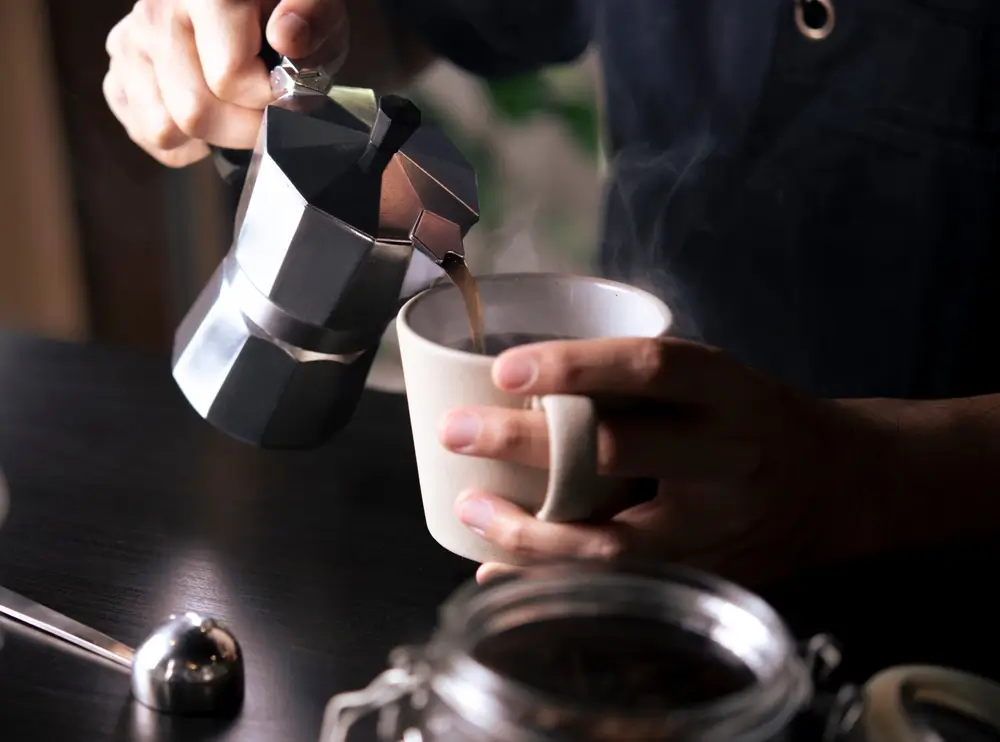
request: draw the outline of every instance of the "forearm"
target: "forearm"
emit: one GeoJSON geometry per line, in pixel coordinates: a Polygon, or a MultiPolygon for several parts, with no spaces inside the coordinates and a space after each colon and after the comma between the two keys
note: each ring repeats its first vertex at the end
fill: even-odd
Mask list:
{"type": "Polygon", "coordinates": [[[882,546],[895,550],[941,545],[1000,535],[1000,394],[973,398],[933,401],[863,400],[839,402],[882,431],[881,443],[863,464],[863,476],[857,480],[873,500],[872,516],[878,519],[878,535],[882,546]]]}
{"type": "Polygon", "coordinates": [[[584,0],[377,0],[399,33],[420,39],[425,49],[478,76],[489,78],[510,77],[534,72],[546,66],[571,62],[580,56],[589,45],[594,21],[591,3],[584,0]]]}
{"type": "Polygon", "coordinates": [[[337,77],[340,84],[390,90],[404,87],[439,55],[470,71],[484,77],[506,77],[531,72],[548,65],[569,62],[583,53],[589,43],[592,23],[588,5],[577,0],[346,0],[351,26],[351,52],[337,77]]]}
{"type": "Polygon", "coordinates": [[[355,87],[364,87],[384,91],[395,91],[404,88],[435,60],[436,55],[421,34],[392,11],[392,0],[346,0],[350,22],[350,51],[343,66],[336,75],[337,84],[355,87]]]}

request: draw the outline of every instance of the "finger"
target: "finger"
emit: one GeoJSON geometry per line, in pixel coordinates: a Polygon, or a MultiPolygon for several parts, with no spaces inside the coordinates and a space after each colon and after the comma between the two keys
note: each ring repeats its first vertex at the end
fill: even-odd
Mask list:
{"type": "Polygon", "coordinates": [[[105,98],[112,112],[120,122],[131,140],[164,165],[176,168],[183,167],[203,159],[209,155],[209,149],[203,142],[187,139],[181,144],[170,149],[160,149],[147,142],[143,134],[133,123],[136,117],[129,105],[129,101],[124,88],[114,70],[109,70],[105,77],[102,85],[105,98]]]}
{"type": "Polygon", "coordinates": [[[613,520],[633,534],[629,545],[633,551],[658,554],[662,558],[683,561],[690,564],[708,565],[741,552],[756,541],[755,532],[759,534],[761,524],[766,528],[770,525],[760,520],[765,516],[757,499],[741,496],[730,487],[709,483],[692,483],[666,484],[661,482],[658,493],[653,499],[633,506],[616,515],[613,520]]]}
{"type": "Polygon", "coordinates": [[[341,64],[347,51],[348,33],[347,9],[344,0],[283,0],[277,7],[268,22],[267,37],[274,49],[284,56],[307,63],[325,63],[334,68],[341,64]]]}
{"type": "Polygon", "coordinates": [[[674,339],[646,338],[608,338],[579,341],[556,341],[523,346],[507,351],[499,356],[492,369],[494,383],[502,390],[523,394],[599,394],[639,396],[682,404],[701,401],[708,390],[715,392],[720,376],[729,366],[721,352],[695,343],[674,339]]]}
{"type": "Polygon", "coordinates": [[[152,45],[152,59],[163,101],[174,122],[189,137],[222,147],[241,149],[253,149],[261,123],[261,112],[219,100],[208,87],[203,74],[191,23],[181,16],[173,15],[162,20],[155,41],[152,45]]]}
{"type": "Polygon", "coordinates": [[[187,144],[191,139],[176,124],[168,112],[160,94],[152,63],[143,55],[131,54],[124,57],[113,57],[110,66],[110,72],[121,82],[128,105],[129,132],[133,140],[149,150],[169,151],[187,144]]]}
{"type": "Polygon", "coordinates": [[[262,109],[274,99],[270,85],[270,74],[259,54],[262,43],[260,9],[257,2],[246,0],[189,0],[187,4],[194,31],[195,44],[207,86],[213,95],[220,100],[251,109],[262,109]]]}
{"type": "MultiPolygon", "coordinates": [[[[760,461],[759,449],[741,440],[731,441],[716,438],[702,426],[683,420],[672,420],[665,411],[653,416],[623,415],[602,419],[598,425],[598,473],[606,475],[682,479],[695,479],[745,476],[753,471],[760,461]]],[[[549,467],[549,439],[544,412],[491,407],[462,407],[449,411],[442,421],[439,436],[443,446],[456,453],[513,462],[537,468],[549,467]]]]}
{"type": "Polygon", "coordinates": [[[167,113],[160,94],[151,62],[144,51],[148,46],[148,27],[144,22],[146,9],[140,1],[134,11],[117,24],[108,35],[106,48],[110,57],[109,70],[102,83],[102,89],[109,108],[122,125],[130,139],[163,164],[173,167],[182,167],[202,159],[210,153],[203,143],[192,140],[181,132],[167,113]]]}
{"type": "Polygon", "coordinates": [[[132,139],[132,134],[129,130],[129,124],[128,99],[121,79],[114,72],[110,67],[102,82],[102,91],[110,110],[123,126],[132,139]]]}
{"type": "Polygon", "coordinates": [[[164,165],[173,168],[182,168],[204,159],[211,154],[210,148],[202,141],[192,139],[179,147],[169,150],[156,150],[148,149],[147,152],[164,165]]]}
{"type": "Polygon", "coordinates": [[[599,526],[556,523],[541,521],[504,499],[479,491],[471,491],[462,494],[455,502],[456,515],[467,527],[507,552],[520,557],[539,559],[550,558],[614,559],[624,551],[628,534],[623,527],[615,523],[599,526]]]}
{"type": "Polygon", "coordinates": [[[442,421],[438,434],[443,446],[456,453],[515,462],[535,467],[547,467],[549,460],[549,440],[544,412],[488,407],[463,407],[449,411],[442,421]]]}
{"type": "Polygon", "coordinates": [[[111,30],[106,38],[105,49],[109,57],[121,56],[124,52],[124,41],[127,37],[129,28],[134,22],[134,18],[133,14],[129,14],[120,20],[111,30]]]}
{"type": "Polygon", "coordinates": [[[520,571],[519,568],[509,565],[498,563],[487,563],[482,565],[477,569],[476,576],[477,583],[483,584],[493,579],[520,571]]]}

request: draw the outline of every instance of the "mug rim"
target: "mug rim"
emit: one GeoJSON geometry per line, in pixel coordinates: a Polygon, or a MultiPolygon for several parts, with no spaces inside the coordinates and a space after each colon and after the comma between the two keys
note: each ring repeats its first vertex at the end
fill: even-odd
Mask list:
{"type": "MultiPolygon", "coordinates": [[[[653,338],[661,337],[669,331],[673,323],[673,313],[663,300],[647,290],[622,282],[601,277],[559,272],[517,272],[490,274],[475,277],[477,284],[506,282],[518,280],[568,280],[589,283],[630,292],[643,298],[656,308],[662,319],[662,330],[656,334],[643,334],[631,336],[653,338]]],[[[421,345],[469,363],[474,363],[490,366],[498,356],[483,354],[451,347],[431,340],[414,330],[409,321],[409,316],[421,302],[442,291],[459,290],[454,284],[445,280],[408,299],[399,312],[396,320],[397,334],[405,334],[421,345]]]]}

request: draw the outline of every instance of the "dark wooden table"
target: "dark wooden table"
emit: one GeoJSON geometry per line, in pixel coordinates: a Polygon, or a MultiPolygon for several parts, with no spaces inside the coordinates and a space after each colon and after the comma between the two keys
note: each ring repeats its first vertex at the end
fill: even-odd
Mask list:
{"type": "MultiPolygon", "coordinates": [[[[151,626],[175,609],[199,609],[227,620],[241,639],[247,659],[248,695],[242,715],[230,726],[157,717],[130,703],[126,675],[38,640],[29,633],[8,630],[0,656],[0,740],[218,740],[315,742],[324,705],[333,693],[361,687],[383,668],[391,647],[424,639],[435,623],[437,605],[473,571],[473,565],[438,548],[424,528],[404,398],[372,392],[366,396],[348,430],[324,449],[306,453],[268,453],[225,438],[192,412],[173,385],[165,358],[99,347],[71,345],[0,333],[0,462],[13,491],[9,520],[0,530],[0,583],[129,643],[138,643],[151,626]]],[[[937,556],[847,569],[797,582],[769,595],[801,634],[829,628],[846,638],[854,672],[862,676],[888,661],[938,661],[988,672],[999,667],[992,606],[996,560],[982,550],[948,561],[937,556]]]]}
{"type": "MultiPolygon", "coordinates": [[[[139,642],[156,622],[178,608],[204,611],[228,621],[244,646],[249,688],[244,711],[236,725],[220,738],[209,723],[174,723],[166,738],[281,742],[316,741],[324,703],[332,693],[363,686],[385,666],[387,652],[396,644],[422,639],[436,622],[435,607],[461,582],[472,575],[474,565],[439,548],[424,527],[404,397],[372,393],[365,398],[349,430],[328,448],[308,453],[265,453],[221,435],[192,412],[172,383],[167,359],[93,347],[80,347],[0,334],[0,462],[13,494],[8,522],[0,530],[0,583],[130,644],[139,642]]],[[[142,731],[143,717],[128,701],[128,677],[9,630],[0,657],[0,740],[61,740],[158,739],[142,731]]]]}

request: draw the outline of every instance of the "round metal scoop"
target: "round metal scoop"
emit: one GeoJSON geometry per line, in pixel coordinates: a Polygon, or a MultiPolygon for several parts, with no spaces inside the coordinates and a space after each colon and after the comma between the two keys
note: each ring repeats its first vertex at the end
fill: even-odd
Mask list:
{"type": "Polygon", "coordinates": [[[177,715],[230,715],[242,705],[245,685],[243,655],[238,642],[231,632],[217,620],[191,612],[171,616],[151,633],[135,650],[107,636],[0,586],[0,616],[5,616],[129,670],[132,694],[142,704],[157,711],[177,715]]]}

